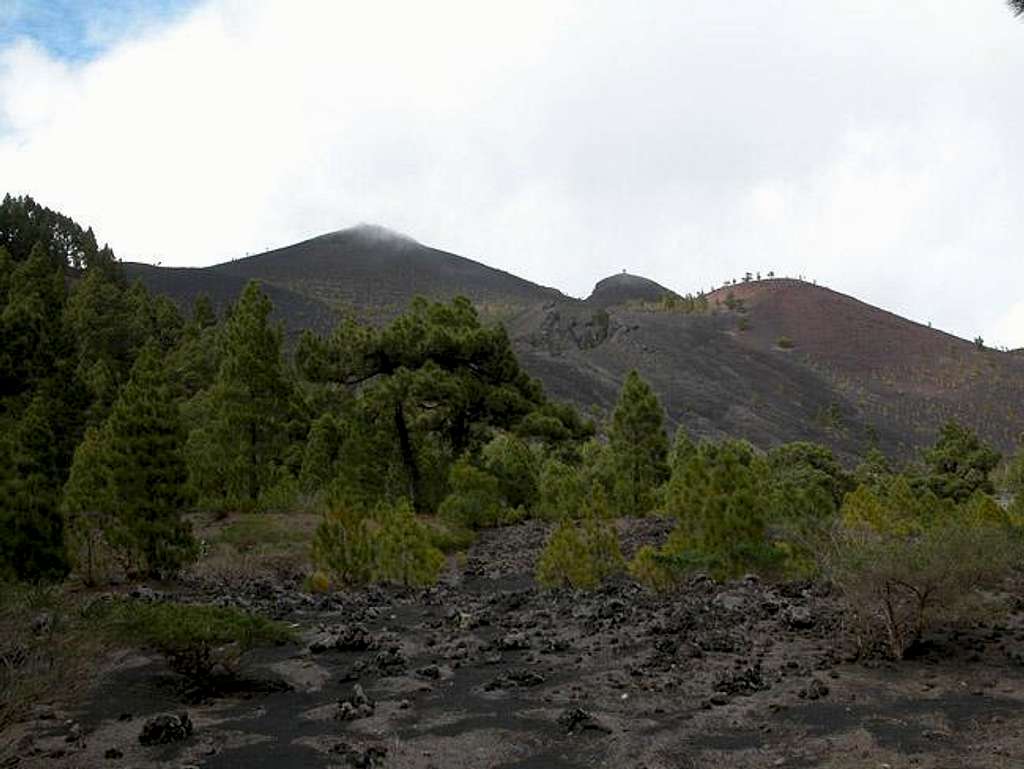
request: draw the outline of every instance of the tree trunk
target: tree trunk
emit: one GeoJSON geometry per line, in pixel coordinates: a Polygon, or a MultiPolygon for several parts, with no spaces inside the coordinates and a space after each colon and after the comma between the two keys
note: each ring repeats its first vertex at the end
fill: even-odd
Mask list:
{"type": "Polygon", "coordinates": [[[409,477],[410,491],[414,510],[422,512],[422,497],[419,472],[415,454],[404,415],[404,405],[400,398],[395,401],[394,410],[394,417],[395,427],[398,438],[401,458],[409,477]]]}

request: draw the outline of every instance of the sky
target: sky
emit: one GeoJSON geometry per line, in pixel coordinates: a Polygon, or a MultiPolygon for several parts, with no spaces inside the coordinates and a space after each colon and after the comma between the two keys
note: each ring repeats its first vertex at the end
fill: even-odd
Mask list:
{"type": "Polygon", "coordinates": [[[576,296],[587,296],[596,280],[623,270],[647,276],[681,293],[705,290],[749,271],[802,277],[967,339],[981,335],[990,346],[1024,347],[1024,25],[1001,0],[789,0],[518,1],[514,3],[267,0],[0,0],[0,193],[27,194],[89,226],[125,260],[200,267],[361,223],[375,223],[576,296]]]}

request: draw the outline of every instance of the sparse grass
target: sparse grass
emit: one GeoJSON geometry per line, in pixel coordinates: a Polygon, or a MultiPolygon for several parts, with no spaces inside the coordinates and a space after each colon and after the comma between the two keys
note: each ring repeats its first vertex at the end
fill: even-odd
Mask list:
{"type": "Polygon", "coordinates": [[[271,513],[247,513],[234,515],[224,520],[197,517],[194,524],[198,538],[205,543],[205,552],[189,572],[195,576],[229,584],[255,579],[311,571],[310,552],[314,532],[321,517],[312,513],[275,514],[271,513]]]}
{"type": "Polygon", "coordinates": [[[216,532],[212,541],[232,546],[242,552],[259,549],[272,550],[299,544],[308,544],[311,540],[311,529],[302,525],[302,517],[297,515],[278,515],[267,513],[251,513],[234,516],[226,522],[220,530],[216,532]]]}
{"type": "Polygon", "coordinates": [[[447,555],[467,550],[476,538],[474,532],[468,528],[453,526],[437,518],[424,518],[420,521],[425,524],[429,530],[431,544],[447,555]]]}
{"type": "MultiPolygon", "coordinates": [[[[0,583],[0,733],[23,716],[33,704],[50,702],[58,697],[69,699],[89,684],[105,642],[93,617],[87,610],[91,600],[87,595],[59,586],[33,586],[0,583]]],[[[5,740],[0,739],[0,764],[5,758],[5,740]]]]}

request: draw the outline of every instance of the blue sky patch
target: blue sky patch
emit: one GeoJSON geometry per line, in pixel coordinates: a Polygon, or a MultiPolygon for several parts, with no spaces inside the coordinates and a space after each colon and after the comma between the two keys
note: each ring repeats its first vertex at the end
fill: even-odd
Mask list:
{"type": "Polygon", "coordinates": [[[93,58],[112,45],[130,37],[151,24],[170,21],[197,5],[199,0],[0,0],[0,49],[22,38],[31,39],[55,56],[68,61],[84,61],[93,58]]]}

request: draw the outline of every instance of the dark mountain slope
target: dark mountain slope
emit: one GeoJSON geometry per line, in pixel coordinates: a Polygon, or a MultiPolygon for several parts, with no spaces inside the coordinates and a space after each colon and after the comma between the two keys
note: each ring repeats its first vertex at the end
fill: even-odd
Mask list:
{"type": "MultiPolygon", "coordinates": [[[[138,279],[153,292],[166,295],[176,302],[183,311],[188,312],[197,295],[206,293],[219,313],[238,298],[248,279],[243,276],[223,273],[211,268],[166,268],[137,263],[124,263],[125,270],[130,280],[138,279]]],[[[284,324],[291,337],[306,327],[326,331],[333,327],[337,319],[337,314],[320,301],[291,291],[271,283],[265,283],[264,289],[274,304],[274,316],[284,324]]]]}
{"type": "Polygon", "coordinates": [[[560,298],[560,293],[460,256],[431,248],[383,228],[364,225],[332,233],[267,253],[229,262],[209,269],[245,279],[256,278],[318,300],[330,306],[352,309],[360,316],[371,318],[389,317],[402,311],[414,296],[422,295],[435,299],[449,299],[461,294],[471,297],[482,311],[493,317],[505,317],[533,304],[560,298]]]}
{"type": "Polygon", "coordinates": [[[444,300],[460,294],[470,297],[487,317],[504,322],[526,369],[542,380],[551,396],[606,411],[614,405],[620,383],[633,367],[654,385],[673,424],[682,423],[697,436],[741,435],[762,446],[798,439],[821,441],[850,459],[874,443],[907,457],[932,440],[944,419],[958,418],[1007,451],[1024,429],[1024,356],[978,349],[971,343],[909,321],[833,291],[794,280],[756,281],[712,293],[708,312],[692,314],[658,307],[668,289],[639,276],[617,275],[600,282],[587,300],[578,300],[458,256],[423,245],[380,228],[361,227],[327,235],[272,252],[199,270],[175,270],[129,265],[131,274],[186,305],[201,290],[222,301],[233,298],[250,277],[263,281],[291,334],[310,326],[322,330],[331,326],[333,308],[352,310],[366,320],[380,322],[401,311],[416,294],[444,300]],[[793,347],[778,344],[786,336],[793,347]]]}
{"type": "MultiPolygon", "coordinates": [[[[560,316],[561,333],[531,334],[532,319],[520,316],[511,326],[523,365],[543,380],[552,396],[611,409],[621,383],[630,369],[637,368],[656,390],[672,423],[682,424],[697,437],[744,436],[762,447],[790,440],[807,439],[826,443],[851,454],[868,442],[866,427],[839,437],[820,416],[834,407],[852,420],[854,409],[819,372],[781,355],[749,349],[735,340],[734,321],[727,313],[696,315],[646,311],[620,307],[608,309],[608,335],[597,344],[578,345],[565,329],[598,328],[597,321],[561,308],[547,310],[560,316]]],[[[898,443],[899,435],[888,435],[888,444],[898,443]]]]}

